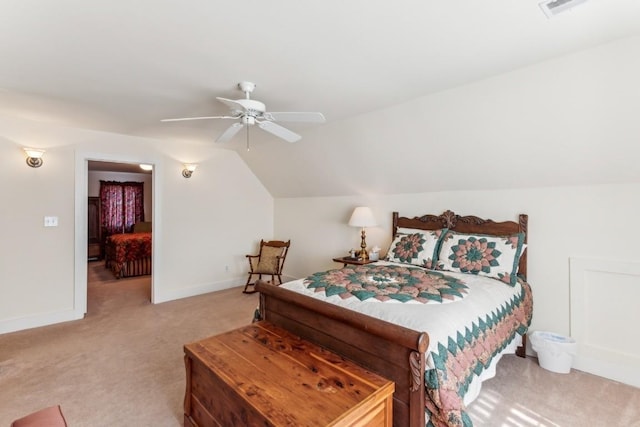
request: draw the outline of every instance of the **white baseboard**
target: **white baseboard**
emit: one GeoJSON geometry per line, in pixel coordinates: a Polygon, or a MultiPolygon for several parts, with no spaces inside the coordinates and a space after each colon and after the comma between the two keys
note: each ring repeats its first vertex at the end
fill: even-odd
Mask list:
{"type": "Polygon", "coordinates": [[[0,321],[0,334],[14,332],[63,322],[82,319],[84,317],[84,313],[77,313],[73,310],[65,310],[63,311],[31,315],[26,317],[17,318],[0,321]]]}
{"type": "Polygon", "coordinates": [[[186,288],[182,288],[165,290],[156,290],[153,304],[171,301],[203,294],[227,289],[242,286],[244,278],[242,277],[237,277],[222,281],[198,285],[186,288]]]}
{"type": "Polygon", "coordinates": [[[636,359],[625,360],[621,358],[617,361],[611,361],[607,354],[603,357],[592,357],[590,353],[587,355],[581,355],[576,357],[573,364],[573,368],[626,384],[640,388],[640,373],[637,368],[638,364],[636,359]]]}

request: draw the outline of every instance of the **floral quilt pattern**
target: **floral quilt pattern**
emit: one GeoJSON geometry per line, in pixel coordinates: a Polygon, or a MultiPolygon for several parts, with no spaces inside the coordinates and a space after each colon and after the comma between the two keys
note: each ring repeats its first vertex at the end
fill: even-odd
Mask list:
{"type": "Polygon", "coordinates": [[[453,261],[452,266],[455,268],[459,268],[461,272],[469,272],[476,273],[481,271],[489,274],[491,268],[499,265],[497,259],[502,253],[496,249],[496,243],[489,241],[485,238],[479,238],[471,236],[467,239],[460,239],[457,245],[452,246],[452,254],[448,257],[453,261]]]}
{"type": "Polygon", "coordinates": [[[392,300],[402,302],[436,303],[451,302],[464,298],[468,289],[467,285],[460,279],[448,276],[439,272],[426,270],[418,267],[391,265],[379,265],[372,264],[361,266],[352,266],[316,273],[306,278],[304,282],[307,288],[313,289],[317,292],[324,292],[327,297],[337,295],[344,299],[355,297],[361,300],[370,300],[383,302],[392,300]]]}
{"type": "Polygon", "coordinates": [[[136,233],[116,234],[108,236],[105,246],[105,256],[106,266],[112,269],[117,278],[119,277],[125,263],[151,257],[152,251],[152,232],[144,232],[142,233],[136,233]]]}
{"type": "Polygon", "coordinates": [[[481,374],[490,364],[494,357],[504,349],[515,337],[517,333],[522,334],[526,333],[531,321],[533,301],[530,286],[519,279],[523,289],[507,304],[502,306],[497,310],[477,319],[454,336],[450,336],[447,343],[438,343],[437,347],[430,352],[435,368],[425,371],[426,394],[425,405],[430,418],[427,427],[472,427],[472,422],[467,413],[462,399],[475,375],[481,374]]]}
{"type": "Polygon", "coordinates": [[[391,251],[395,257],[401,262],[410,262],[414,259],[418,259],[418,254],[424,250],[423,246],[426,242],[424,235],[425,234],[418,233],[402,236],[399,241],[395,242],[395,245],[392,245],[391,251]]]}
{"type": "Polygon", "coordinates": [[[516,274],[520,257],[525,247],[523,233],[519,233],[509,236],[499,236],[468,235],[449,232],[442,239],[437,266],[438,269],[466,273],[476,274],[495,278],[513,286],[517,280],[516,274]]]}
{"type": "Polygon", "coordinates": [[[398,228],[397,234],[390,246],[387,256],[388,261],[415,265],[431,269],[435,267],[435,262],[440,241],[447,229],[434,230],[430,231],[422,230],[419,231],[411,229],[398,228]]]}

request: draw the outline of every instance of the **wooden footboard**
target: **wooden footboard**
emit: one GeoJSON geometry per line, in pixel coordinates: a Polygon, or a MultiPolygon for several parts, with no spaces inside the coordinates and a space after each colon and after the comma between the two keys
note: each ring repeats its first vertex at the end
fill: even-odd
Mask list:
{"type": "Polygon", "coordinates": [[[425,386],[424,382],[425,364],[425,354],[429,341],[428,334],[418,332],[352,311],[342,309],[337,306],[286,290],[258,280],[255,288],[260,294],[260,310],[262,318],[307,340],[329,349],[395,382],[395,389],[393,407],[393,425],[398,426],[423,427],[425,423],[425,386]]]}
{"type": "Polygon", "coordinates": [[[152,258],[150,257],[118,263],[109,259],[105,263],[106,268],[109,268],[117,279],[128,277],[147,275],[152,274],[152,258]]]}

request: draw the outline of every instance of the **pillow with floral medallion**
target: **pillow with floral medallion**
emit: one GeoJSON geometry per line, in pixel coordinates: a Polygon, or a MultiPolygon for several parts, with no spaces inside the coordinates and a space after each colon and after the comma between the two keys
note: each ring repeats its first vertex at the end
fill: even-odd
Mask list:
{"type": "Polygon", "coordinates": [[[437,269],[488,276],[502,281],[512,286],[516,285],[518,264],[521,256],[526,246],[524,242],[524,232],[506,236],[494,236],[478,234],[462,234],[449,231],[443,236],[438,256],[437,269]]]}
{"type": "Polygon", "coordinates": [[[402,228],[398,227],[396,232],[396,236],[390,246],[386,260],[388,261],[415,265],[431,269],[435,268],[439,245],[442,236],[446,233],[447,229],[429,230],[402,228]]]}

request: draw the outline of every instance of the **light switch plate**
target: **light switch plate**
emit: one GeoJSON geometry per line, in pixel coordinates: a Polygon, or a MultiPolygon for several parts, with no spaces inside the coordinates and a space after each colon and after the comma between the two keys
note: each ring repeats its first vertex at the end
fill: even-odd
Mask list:
{"type": "Polygon", "coordinates": [[[54,216],[45,216],[44,219],[44,226],[47,227],[57,227],[58,225],[58,217],[54,216]]]}

